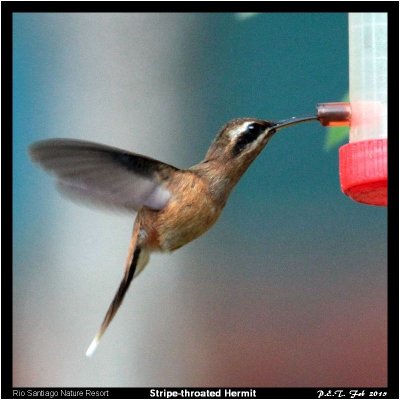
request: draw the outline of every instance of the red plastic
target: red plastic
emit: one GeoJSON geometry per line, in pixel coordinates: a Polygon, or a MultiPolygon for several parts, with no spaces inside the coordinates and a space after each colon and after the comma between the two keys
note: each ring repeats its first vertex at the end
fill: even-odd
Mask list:
{"type": "Polygon", "coordinates": [[[339,171],[341,188],[344,193],[355,201],[366,204],[378,206],[387,206],[387,139],[375,139],[349,143],[339,148],[339,171]]]}

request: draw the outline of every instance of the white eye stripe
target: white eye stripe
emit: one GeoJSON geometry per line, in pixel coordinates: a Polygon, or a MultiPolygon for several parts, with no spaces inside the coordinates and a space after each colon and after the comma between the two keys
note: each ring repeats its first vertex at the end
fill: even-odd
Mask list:
{"type": "Polygon", "coordinates": [[[255,122],[253,121],[247,121],[245,122],[244,122],[240,125],[229,131],[228,134],[231,139],[233,139],[237,137],[247,129],[247,127],[253,123],[255,122]]]}

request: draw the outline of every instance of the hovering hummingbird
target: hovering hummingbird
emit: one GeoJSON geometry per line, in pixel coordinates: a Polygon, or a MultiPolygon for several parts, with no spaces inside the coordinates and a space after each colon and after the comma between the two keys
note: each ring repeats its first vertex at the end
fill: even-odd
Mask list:
{"type": "Polygon", "coordinates": [[[197,238],[209,229],[216,221],[225,205],[231,191],[252,162],[278,130],[298,123],[315,120],[316,116],[304,118],[293,118],[278,122],[248,118],[235,119],[227,123],[219,132],[205,155],[204,160],[188,169],[180,169],[148,157],[100,144],[77,140],[65,139],[54,139],[36,142],[30,148],[30,155],[33,161],[56,176],[58,188],[68,196],[114,208],[137,212],[129,247],[123,278],[98,331],[85,354],[91,356],[121,304],[133,278],[137,277],[148,263],[151,252],[156,251],[169,252],[177,249],[197,238]]]}

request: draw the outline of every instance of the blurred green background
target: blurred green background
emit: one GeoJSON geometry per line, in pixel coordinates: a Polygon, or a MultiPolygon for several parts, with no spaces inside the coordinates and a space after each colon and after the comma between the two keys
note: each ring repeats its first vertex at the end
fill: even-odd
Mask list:
{"type": "Polygon", "coordinates": [[[302,124],[277,134],[238,184],[217,224],[205,235],[175,253],[154,255],[144,273],[134,282],[121,309],[91,360],[85,357],[86,350],[101,321],[121,279],[134,218],[83,207],[62,198],[53,187],[53,180],[30,162],[26,150],[33,141],[53,137],[66,137],[101,142],[153,157],[180,167],[188,167],[201,160],[219,128],[230,119],[251,116],[274,120],[314,114],[316,102],[339,101],[348,90],[347,13],[272,13],[243,18],[232,13],[204,14],[78,14],[17,13],[13,19],[14,64],[13,205],[14,296],[13,309],[13,382],[15,386],[320,386],[383,386],[387,384],[386,209],[356,204],[341,193],[338,180],[337,150],[324,151],[326,130],[317,123],[302,124]]]}

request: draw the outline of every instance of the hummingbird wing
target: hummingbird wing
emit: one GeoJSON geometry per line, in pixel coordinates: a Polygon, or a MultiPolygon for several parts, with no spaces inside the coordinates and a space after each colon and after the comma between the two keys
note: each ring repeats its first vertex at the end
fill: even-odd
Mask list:
{"type": "Polygon", "coordinates": [[[69,197],[83,201],[88,201],[94,204],[127,211],[138,210],[143,206],[158,210],[163,208],[169,200],[171,194],[163,184],[177,168],[153,159],[137,154],[100,144],[76,140],[64,139],[52,139],[34,143],[29,150],[31,158],[43,168],[56,176],[59,189],[69,197]]]}

